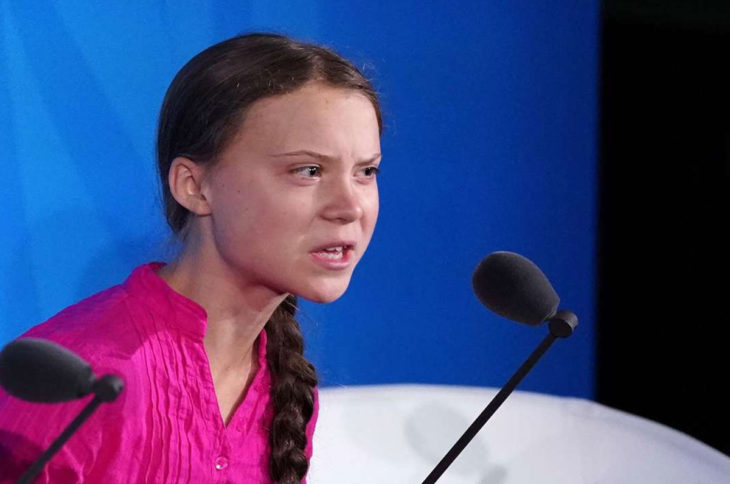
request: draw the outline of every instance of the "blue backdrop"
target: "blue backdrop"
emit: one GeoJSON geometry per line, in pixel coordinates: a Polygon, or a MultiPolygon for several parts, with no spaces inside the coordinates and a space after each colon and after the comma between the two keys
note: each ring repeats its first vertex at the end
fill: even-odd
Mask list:
{"type": "Polygon", "coordinates": [[[472,295],[470,276],[479,259],[495,250],[512,250],[530,257],[546,272],[565,304],[582,319],[578,332],[568,341],[559,341],[524,382],[521,389],[592,398],[594,381],[594,306],[597,211],[596,149],[599,0],[419,2],[310,1],[84,2],[0,0],[0,135],[3,203],[0,253],[0,343],[4,343],[73,302],[124,279],[132,268],[146,261],[170,257],[169,238],[161,213],[153,156],[155,122],[164,91],[177,70],[194,54],[218,41],[241,32],[274,31],[332,46],[364,69],[381,91],[385,117],[380,218],[371,246],[346,296],[327,306],[303,303],[301,318],[309,356],[318,367],[323,385],[411,382],[501,386],[547,331],[511,324],[487,312],[472,295]]]}

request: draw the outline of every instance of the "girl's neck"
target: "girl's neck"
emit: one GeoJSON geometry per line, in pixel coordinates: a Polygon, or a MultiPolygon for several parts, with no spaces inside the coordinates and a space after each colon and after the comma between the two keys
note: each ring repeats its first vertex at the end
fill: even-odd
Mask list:
{"type": "Polygon", "coordinates": [[[211,365],[211,370],[225,371],[249,365],[251,352],[254,342],[274,311],[288,294],[278,294],[261,285],[247,284],[233,274],[228,266],[214,257],[206,257],[202,251],[196,250],[197,244],[188,244],[179,256],[173,261],[159,270],[157,274],[171,286],[174,290],[202,306],[207,314],[207,325],[204,340],[206,352],[211,365]]]}
{"type": "Polygon", "coordinates": [[[158,270],[158,275],[179,293],[201,305],[207,313],[207,323],[204,339],[204,345],[223,423],[227,425],[245,394],[254,377],[258,367],[258,355],[254,350],[255,341],[274,311],[288,294],[276,294],[267,288],[259,286],[242,284],[231,276],[229,268],[193,252],[184,250],[176,260],[158,270]]]}

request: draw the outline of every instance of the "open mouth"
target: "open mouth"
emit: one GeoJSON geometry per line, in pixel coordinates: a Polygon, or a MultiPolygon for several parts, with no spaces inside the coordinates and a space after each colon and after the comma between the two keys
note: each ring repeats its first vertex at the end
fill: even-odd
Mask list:
{"type": "Polygon", "coordinates": [[[333,245],[323,245],[311,252],[310,255],[316,263],[327,269],[340,270],[351,266],[353,260],[354,248],[354,244],[346,242],[332,242],[333,245]]]}
{"type": "Polygon", "coordinates": [[[325,259],[330,260],[341,260],[346,256],[347,251],[351,250],[351,246],[345,245],[340,246],[336,246],[323,249],[315,252],[316,255],[325,259]]]}

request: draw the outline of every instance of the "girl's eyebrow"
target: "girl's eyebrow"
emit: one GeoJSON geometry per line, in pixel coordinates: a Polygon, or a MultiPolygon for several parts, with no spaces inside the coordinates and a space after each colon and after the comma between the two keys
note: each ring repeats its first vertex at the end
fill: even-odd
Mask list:
{"type": "MultiPolygon", "coordinates": [[[[323,154],[309,150],[299,150],[290,152],[274,154],[269,156],[275,157],[298,156],[304,155],[308,156],[325,161],[334,161],[338,159],[337,157],[323,154]]],[[[369,158],[357,162],[357,164],[361,164],[372,163],[376,161],[381,157],[381,153],[376,153],[369,158]]]]}

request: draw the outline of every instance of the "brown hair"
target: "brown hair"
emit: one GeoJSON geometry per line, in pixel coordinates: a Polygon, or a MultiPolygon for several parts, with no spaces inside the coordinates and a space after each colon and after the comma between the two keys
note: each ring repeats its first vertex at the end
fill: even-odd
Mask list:
{"type": "MultiPolygon", "coordinates": [[[[262,98],[289,93],[312,81],[320,81],[336,87],[358,90],[373,103],[381,133],[382,119],[377,95],[371,84],[355,66],[328,48],[295,41],[282,35],[256,33],[234,37],[212,46],[195,56],[177,73],[165,96],[160,113],[157,138],[157,159],[166,219],[173,232],[184,239],[191,216],[172,196],[168,181],[169,168],[175,157],[184,156],[198,163],[213,164],[241,127],[249,106],[262,98]]],[[[298,483],[307,473],[309,463],[304,452],[307,444],[306,426],[312,416],[317,378],[313,365],[304,358],[302,335],[295,317],[297,302],[295,296],[289,296],[275,311],[265,326],[267,334],[267,360],[273,379],[271,396],[274,412],[270,433],[271,455],[269,469],[271,478],[280,484],[298,483]]]]}

